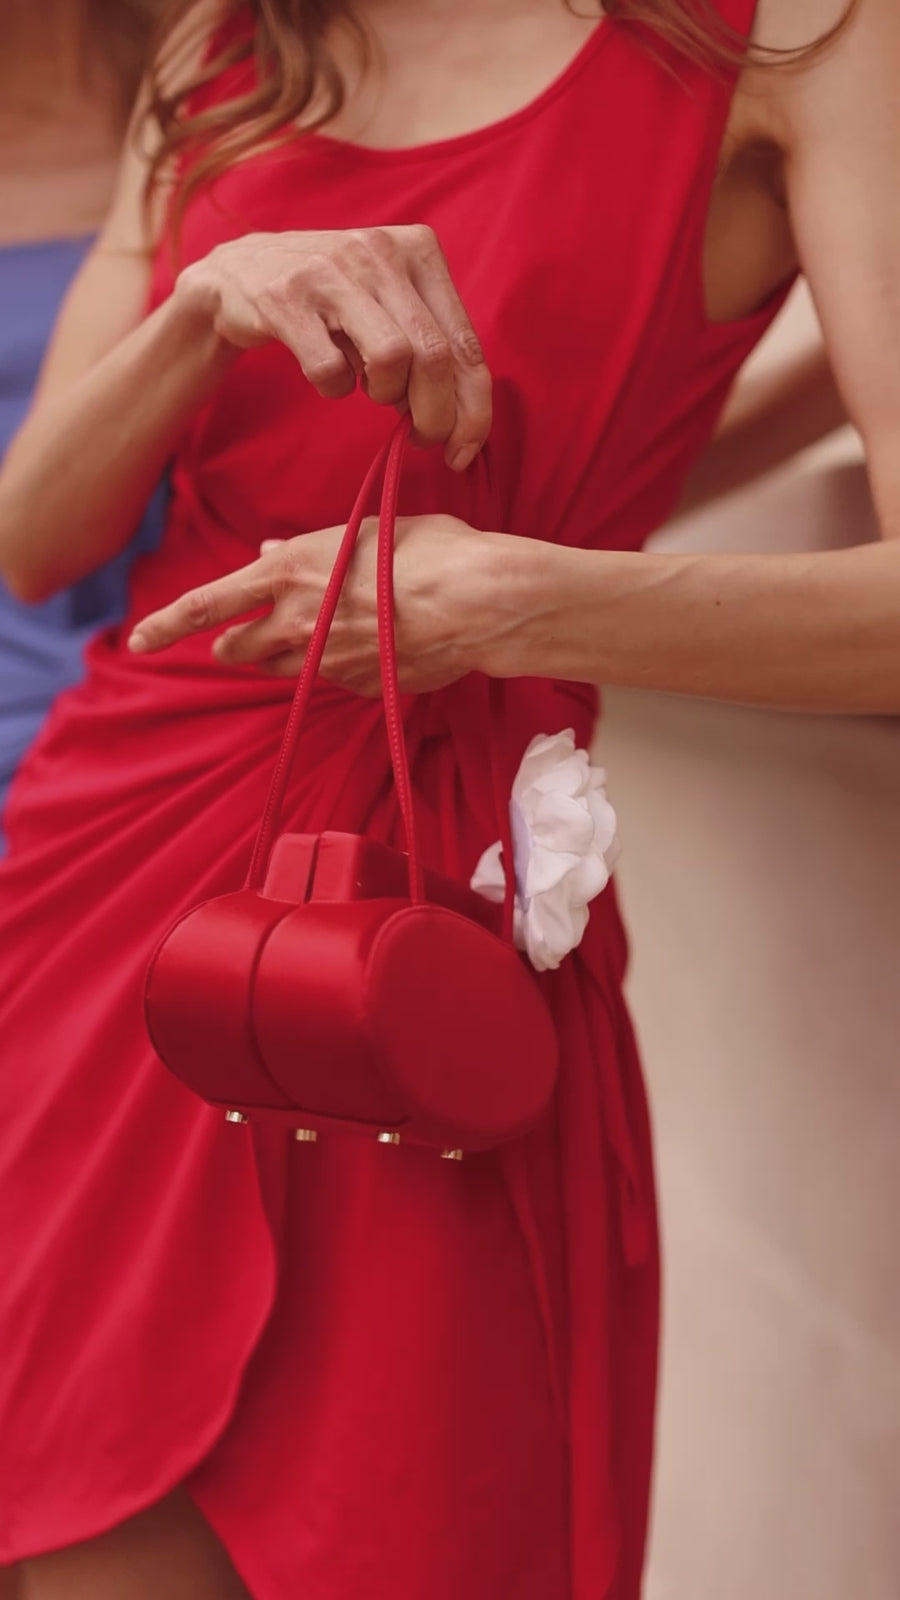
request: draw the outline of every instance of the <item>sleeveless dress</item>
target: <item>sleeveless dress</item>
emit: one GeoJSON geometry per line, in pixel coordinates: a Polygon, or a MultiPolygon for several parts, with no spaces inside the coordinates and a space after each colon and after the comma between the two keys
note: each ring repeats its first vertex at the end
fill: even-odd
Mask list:
{"type": "MultiPolygon", "coordinates": [[[[563,1073],[552,1120],[502,1152],[448,1164],[430,1152],[324,1135],[315,1146],[226,1122],[167,1075],[147,1042],[140,1001],[147,956],[180,909],[242,884],[292,685],[214,662],[205,637],[151,659],[128,655],[128,626],[185,590],[254,559],[261,541],[340,523],[392,418],[358,395],[337,405],[317,398],[280,345],[245,354],[189,429],[176,461],[164,545],[133,572],[129,621],[91,644],[87,681],[62,698],[21,771],[7,812],[12,854],[0,877],[0,1561],[70,1544],[106,1529],[184,1482],[258,1600],[638,1600],[648,1512],[657,1344],[658,1268],[650,1141],[641,1076],[622,994],[626,946],[612,891],[595,901],[583,945],[543,982],[558,1025],[563,1073]]],[[[634,28],[603,22],[557,81],[525,109],[479,132],[414,149],[375,152],[317,135],[244,162],[191,202],[182,239],[186,261],[243,232],[425,222],[434,226],[495,373],[495,422],[486,454],[458,479],[434,451],[413,453],[403,484],[401,513],[453,512],[477,526],[584,547],[636,550],[666,515],[711,431],[733,375],[774,315],[780,296],[738,325],[710,327],[702,303],[702,240],[731,85],[676,60],[634,28]]],[[[476,675],[405,705],[415,785],[428,859],[465,880],[498,829],[486,757],[488,681],[476,675]]],[[[400,842],[380,706],[322,684],[304,730],[283,824],[312,831],[328,825],[400,842]]],[[[511,778],[530,737],[572,727],[581,746],[591,741],[598,699],[590,686],[525,679],[505,683],[497,737],[511,778]]],[[[239,63],[206,91],[212,101],[246,88],[251,66],[239,63]]],[[[721,0],[729,21],[748,31],[752,0],[721,0]]],[[[162,247],[154,296],[170,291],[170,249],[162,247]]]]}
{"type": "MultiPolygon", "coordinates": [[[[155,546],[162,528],[162,495],[151,504],[133,543],[127,550],[79,583],[34,607],[17,602],[0,584],[0,813],[14,772],[59,692],[81,677],[84,646],[95,632],[124,615],[127,602],[127,573],[134,555],[155,546]]],[[[90,236],[0,246],[0,460],[25,415],[62,298],[92,242],[90,236]]]]}

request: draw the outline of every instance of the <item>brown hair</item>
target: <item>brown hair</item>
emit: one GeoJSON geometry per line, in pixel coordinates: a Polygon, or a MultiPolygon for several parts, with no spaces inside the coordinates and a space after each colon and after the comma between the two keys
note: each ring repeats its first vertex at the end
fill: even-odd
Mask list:
{"type": "MultiPolygon", "coordinates": [[[[252,149],[295,136],[298,118],[310,132],[328,122],[342,107],[345,92],[341,76],[325,42],[327,26],[340,17],[354,25],[352,0],[219,0],[217,14],[223,27],[244,18],[248,25],[222,34],[223,43],[174,88],[166,44],[195,8],[196,0],[167,0],[159,29],[150,111],[162,131],[162,144],[150,175],[151,190],[167,163],[188,161],[186,174],[180,184],[175,211],[176,230],[188,196],[195,187],[215,177],[252,149]],[[257,66],[249,91],[203,109],[189,109],[189,100],[228,68],[253,58],[257,66]]],[[[607,18],[638,27],[678,54],[713,71],[732,71],[748,58],[776,66],[793,65],[821,51],[842,31],[858,0],[848,0],[845,15],[820,38],[802,49],[780,50],[751,44],[722,18],[714,0],[600,0],[607,18]]],[[[367,46],[362,28],[355,28],[363,56],[367,46]]],[[[201,6],[198,18],[201,37],[206,8],[201,6]]]]}
{"type": "Polygon", "coordinates": [[[752,43],[748,46],[746,38],[723,19],[714,0],[601,0],[603,10],[608,17],[642,25],[663,40],[684,57],[712,70],[734,68],[749,60],[761,64],[785,67],[797,64],[818,54],[841,34],[859,0],[848,0],[843,15],[824,33],[809,44],[791,49],[780,49],[752,43]]]}

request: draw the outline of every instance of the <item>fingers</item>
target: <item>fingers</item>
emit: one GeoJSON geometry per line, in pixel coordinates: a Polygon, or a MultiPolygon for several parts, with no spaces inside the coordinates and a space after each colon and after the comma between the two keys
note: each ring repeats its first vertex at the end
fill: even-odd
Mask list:
{"type": "Polygon", "coordinates": [[[453,358],[449,340],[410,281],[401,276],[389,275],[381,288],[382,300],[408,341],[409,359],[404,396],[412,419],[415,439],[422,444],[443,443],[451,436],[456,425],[457,398],[453,358]]]}
{"type": "Polygon", "coordinates": [[[305,658],[303,653],[298,651],[286,651],[269,658],[259,664],[259,671],[270,677],[297,679],[300,675],[303,669],[305,658]]]}
{"type": "Polygon", "coordinates": [[[420,237],[411,259],[411,281],[442,332],[450,351],[454,376],[456,407],[454,426],[446,442],[446,458],[452,469],[463,470],[473,460],[487,439],[492,420],[491,377],[480,342],[454,284],[443,253],[432,230],[409,230],[420,237]]]}
{"type": "Polygon", "coordinates": [[[324,398],[333,399],[345,398],[355,390],[357,379],[357,365],[350,352],[335,341],[323,316],[308,307],[294,292],[291,279],[287,278],[267,287],[260,295],[272,331],[292,352],[309,382],[324,398]]]}
{"type": "Polygon", "coordinates": [[[457,413],[452,359],[448,341],[408,280],[395,272],[384,273],[376,294],[366,292],[332,262],[323,261],[316,291],[323,307],[320,313],[307,312],[293,301],[289,292],[266,295],[266,310],[274,332],[292,350],[309,381],[326,398],[341,397],[353,389],[358,373],[369,397],[378,405],[409,406],[417,437],[424,443],[443,442],[452,431],[457,413]]]}
{"type": "Polygon", "coordinates": [[[227,621],[272,603],[276,597],[276,583],[271,560],[261,560],[209,584],[189,591],[170,605],[144,618],[133,631],[128,640],[129,649],[134,653],[150,653],[164,649],[184,638],[216,627],[227,621]]]}
{"type": "MultiPolygon", "coordinates": [[[[273,616],[229,629],[215,641],[213,652],[218,660],[231,666],[252,666],[267,676],[297,680],[303,669],[312,625],[300,629],[296,626],[285,627],[273,616]]],[[[333,650],[327,650],[322,669],[324,677],[362,696],[378,696],[381,692],[381,675],[377,647],[373,642],[368,650],[335,657],[333,650]]]]}
{"type": "MultiPolygon", "coordinates": [[[[358,695],[369,698],[378,698],[382,692],[381,678],[378,664],[360,663],[337,665],[327,654],[322,668],[324,678],[358,695]]],[[[302,672],[305,658],[301,651],[286,651],[258,663],[258,670],[266,676],[296,680],[302,672]]]]}
{"type": "Polygon", "coordinates": [[[258,299],[274,334],[291,349],[309,381],[325,398],[339,398],[353,391],[359,374],[371,398],[381,405],[398,405],[406,395],[413,352],[409,337],[364,281],[372,273],[345,270],[338,261],[323,252],[307,255],[261,288],[258,299]]]}
{"type": "Polygon", "coordinates": [[[409,327],[397,319],[379,298],[363,292],[344,274],[333,274],[329,288],[327,322],[332,339],[344,336],[358,353],[359,370],[367,393],[376,404],[396,406],[407,396],[415,351],[409,327]]]}
{"type": "Polygon", "coordinates": [[[301,667],[311,628],[306,628],[302,639],[298,625],[288,628],[275,612],[228,629],[215,640],[212,651],[218,660],[229,665],[260,665],[288,651],[299,661],[301,667]]]}
{"type": "Polygon", "coordinates": [[[320,249],[300,255],[261,287],[256,299],[273,333],[292,350],[309,381],[324,397],[335,398],[351,393],[358,375],[368,395],[378,404],[409,410],[418,442],[444,443],[447,462],[458,471],[467,466],[484,444],[491,424],[491,378],[478,338],[455,287],[438,241],[430,228],[406,226],[328,235],[320,249]]]}

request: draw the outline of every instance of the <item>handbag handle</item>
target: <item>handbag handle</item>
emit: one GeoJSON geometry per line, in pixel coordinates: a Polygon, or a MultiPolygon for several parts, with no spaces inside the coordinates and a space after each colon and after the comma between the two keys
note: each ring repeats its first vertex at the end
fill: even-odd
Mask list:
{"type": "MultiPolygon", "coordinates": [[[[245,887],[261,888],[278,822],[300,731],[322,663],[328,637],[352,560],[372,490],[384,472],[379,515],[377,558],[377,617],[383,705],[392,768],[407,848],[410,898],[415,905],[425,902],[424,877],[416,823],[411,779],[400,701],[396,654],[393,567],[400,476],[412,423],[408,415],[403,417],[373,460],[357,496],[327,585],[296,688],[255,843],[245,887]]],[[[504,859],[508,864],[503,912],[503,935],[511,942],[516,888],[509,807],[506,803],[495,738],[489,738],[492,776],[504,859]]],[[[491,710],[496,707],[496,694],[491,693],[491,710]]]]}
{"type": "Polygon", "coordinates": [[[393,579],[393,555],[400,474],[411,423],[405,415],[378,453],[364,479],[349,519],[320,608],[293,699],[251,859],[245,887],[261,888],[278,822],[302,724],[322,662],[327,641],[352,560],[372,490],[383,470],[384,478],[379,517],[377,568],[377,605],[379,650],[383,699],[392,767],[403,823],[409,866],[410,900],[420,904],[426,898],[412,795],[412,787],[399,701],[394,626],[393,579]]]}

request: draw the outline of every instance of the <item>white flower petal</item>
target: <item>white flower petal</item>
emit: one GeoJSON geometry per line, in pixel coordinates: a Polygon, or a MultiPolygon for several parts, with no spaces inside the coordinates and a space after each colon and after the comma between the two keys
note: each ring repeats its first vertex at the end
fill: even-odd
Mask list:
{"type": "Polygon", "coordinates": [[[523,757],[513,785],[513,793],[516,798],[539,780],[543,774],[553,768],[575,749],[574,731],[570,729],[553,736],[541,735],[532,740],[523,757]]]}
{"type": "MultiPolygon", "coordinates": [[[[591,767],[588,753],[576,747],[572,729],[557,734],[536,736],[526,751],[514,781],[510,809],[516,881],[515,939],[537,970],[553,970],[582,939],[589,919],[589,903],[605,888],[619,851],[616,815],[605,794],[605,771],[591,767]]],[[[493,901],[503,900],[504,880],[501,845],[497,843],[482,855],[471,884],[493,901]]]]}
{"type": "Polygon", "coordinates": [[[528,862],[525,884],[526,899],[530,899],[537,895],[545,895],[556,889],[558,885],[564,881],[581,859],[578,855],[536,845],[532,849],[528,862]]]}
{"type": "Polygon", "coordinates": [[[580,854],[591,848],[595,831],[595,825],[583,799],[579,800],[564,794],[542,795],[538,802],[525,813],[534,843],[543,845],[547,848],[564,850],[580,854]]]}
{"type": "Polygon", "coordinates": [[[587,925],[588,915],[586,906],[564,914],[563,908],[554,906],[547,899],[532,902],[524,918],[525,949],[537,970],[555,970],[582,938],[587,925]]]}
{"type": "Polygon", "coordinates": [[[576,751],[569,757],[560,760],[551,768],[544,770],[540,776],[529,785],[529,790],[539,795],[551,794],[563,794],[571,796],[579,796],[584,792],[586,779],[587,757],[586,752],[576,751]]]}
{"type": "Polygon", "coordinates": [[[565,881],[570,904],[585,904],[596,897],[606,887],[610,874],[606,861],[602,855],[591,855],[581,859],[572,870],[565,881]]]}

